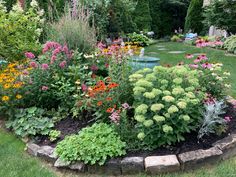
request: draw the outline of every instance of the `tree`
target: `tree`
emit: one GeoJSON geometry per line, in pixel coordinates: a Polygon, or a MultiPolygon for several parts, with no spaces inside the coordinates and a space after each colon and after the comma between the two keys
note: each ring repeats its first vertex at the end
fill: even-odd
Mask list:
{"type": "Polygon", "coordinates": [[[214,0],[211,5],[207,6],[204,13],[205,20],[204,21],[204,25],[207,27],[213,25],[219,28],[224,29],[228,32],[230,32],[235,34],[236,32],[236,1],[230,0],[214,0]]]}
{"type": "Polygon", "coordinates": [[[144,30],[149,30],[151,29],[151,25],[152,19],[150,14],[149,1],[150,0],[138,0],[138,2],[135,9],[134,14],[134,21],[136,24],[139,30],[143,31],[144,30]]]}
{"type": "Polygon", "coordinates": [[[192,32],[200,33],[202,31],[203,27],[203,22],[202,24],[203,18],[203,0],[191,0],[187,13],[186,19],[185,22],[185,30],[186,32],[190,30],[194,31],[192,32]]]}

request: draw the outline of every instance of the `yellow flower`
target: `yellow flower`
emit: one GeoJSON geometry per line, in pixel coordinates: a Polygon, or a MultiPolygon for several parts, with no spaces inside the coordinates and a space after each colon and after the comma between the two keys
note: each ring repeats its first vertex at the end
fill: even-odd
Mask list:
{"type": "Polygon", "coordinates": [[[2,99],[2,101],[6,102],[9,101],[9,97],[7,96],[3,96],[2,99]]]}
{"type": "Polygon", "coordinates": [[[21,99],[22,97],[22,95],[18,94],[16,95],[16,99],[21,99]]]}
{"type": "Polygon", "coordinates": [[[8,89],[12,86],[9,84],[4,84],[3,87],[4,89],[8,89]]]}

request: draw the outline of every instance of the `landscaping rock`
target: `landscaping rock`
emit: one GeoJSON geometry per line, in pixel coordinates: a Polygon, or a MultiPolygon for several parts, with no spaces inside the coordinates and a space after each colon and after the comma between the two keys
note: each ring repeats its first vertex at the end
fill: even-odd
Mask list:
{"type": "Polygon", "coordinates": [[[63,161],[62,159],[58,158],[54,164],[54,167],[61,168],[65,168],[69,166],[70,164],[70,162],[63,161]]]}
{"type": "Polygon", "coordinates": [[[201,150],[192,151],[184,153],[178,155],[179,160],[181,164],[181,168],[185,170],[192,169],[193,169],[201,165],[214,163],[220,160],[220,156],[222,155],[222,151],[216,147],[211,148],[206,150],[199,149],[201,150]]]}
{"type": "Polygon", "coordinates": [[[44,146],[40,147],[40,148],[37,153],[39,157],[40,157],[47,161],[52,162],[54,163],[57,159],[57,157],[54,153],[54,148],[53,148],[49,146],[44,146]]]}
{"type": "Polygon", "coordinates": [[[86,165],[82,162],[76,162],[76,163],[69,165],[69,168],[73,170],[75,170],[79,172],[85,172],[86,170],[86,165]]]}
{"type": "Polygon", "coordinates": [[[161,173],[172,172],[180,170],[180,164],[176,156],[177,155],[169,155],[165,156],[150,156],[146,158],[145,159],[145,168],[147,173],[153,175],[159,174],[161,173]]]}
{"type": "Polygon", "coordinates": [[[89,166],[88,167],[88,172],[94,174],[98,174],[102,175],[106,174],[107,175],[111,175],[116,176],[121,175],[121,165],[120,160],[116,159],[111,159],[102,166],[97,165],[89,166]]]}
{"type": "Polygon", "coordinates": [[[40,148],[41,147],[36,144],[32,143],[28,143],[27,145],[26,143],[26,150],[29,154],[33,156],[37,156],[38,152],[38,151],[40,148]]]}
{"type": "Polygon", "coordinates": [[[121,162],[121,166],[122,172],[123,175],[136,174],[144,172],[144,158],[142,157],[128,157],[124,158],[121,162]]]}
{"type": "Polygon", "coordinates": [[[220,140],[213,144],[213,146],[219,148],[223,153],[221,157],[224,160],[236,155],[236,134],[233,134],[229,136],[220,140]]]}

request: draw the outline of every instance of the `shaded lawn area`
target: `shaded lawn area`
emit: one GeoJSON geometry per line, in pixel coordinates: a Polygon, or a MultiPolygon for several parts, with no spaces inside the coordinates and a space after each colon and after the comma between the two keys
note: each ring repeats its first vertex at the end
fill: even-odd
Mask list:
{"type": "Polygon", "coordinates": [[[197,47],[182,43],[174,42],[161,42],[154,45],[150,46],[145,49],[145,55],[151,56],[158,57],[161,59],[161,65],[169,64],[174,65],[175,65],[180,62],[183,61],[186,63],[191,63],[189,62],[194,60],[192,59],[186,59],[184,58],[185,54],[190,53],[190,54],[197,53],[205,53],[210,60],[212,62],[216,62],[223,63],[223,68],[225,71],[229,71],[231,73],[230,80],[230,81],[232,85],[231,91],[229,94],[234,97],[236,97],[236,56],[226,56],[224,50],[219,50],[208,48],[197,48],[197,47]],[[171,51],[186,51],[186,53],[178,54],[173,54],[167,53],[171,51]],[[167,50],[161,51],[157,49],[162,48],[168,49],[167,50]],[[163,47],[156,47],[158,46],[165,46],[163,47]],[[156,52],[158,54],[156,54],[152,52],[156,52]]]}
{"type": "Polygon", "coordinates": [[[31,157],[27,154],[24,151],[25,145],[19,140],[13,136],[7,133],[6,133],[2,130],[0,130],[0,177],[56,177],[56,175],[45,167],[42,163],[35,158],[31,157]]]}

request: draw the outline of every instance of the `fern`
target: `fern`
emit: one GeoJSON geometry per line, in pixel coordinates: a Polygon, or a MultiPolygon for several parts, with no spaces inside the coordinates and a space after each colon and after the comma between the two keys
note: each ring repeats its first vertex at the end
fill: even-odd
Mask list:
{"type": "Polygon", "coordinates": [[[224,47],[227,51],[232,53],[236,53],[236,35],[231,35],[233,36],[228,37],[224,43],[224,47]]]}
{"type": "Polygon", "coordinates": [[[211,133],[215,133],[216,131],[216,129],[215,129],[217,125],[222,125],[226,123],[226,121],[221,117],[219,116],[225,113],[224,109],[226,108],[224,101],[216,101],[215,103],[207,104],[204,105],[205,109],[206,110],[202,113],[203,117],[203,120],[202,125],[198,133],[198,139],[201,139],[204,135],[208,135],[211,133]]]}

